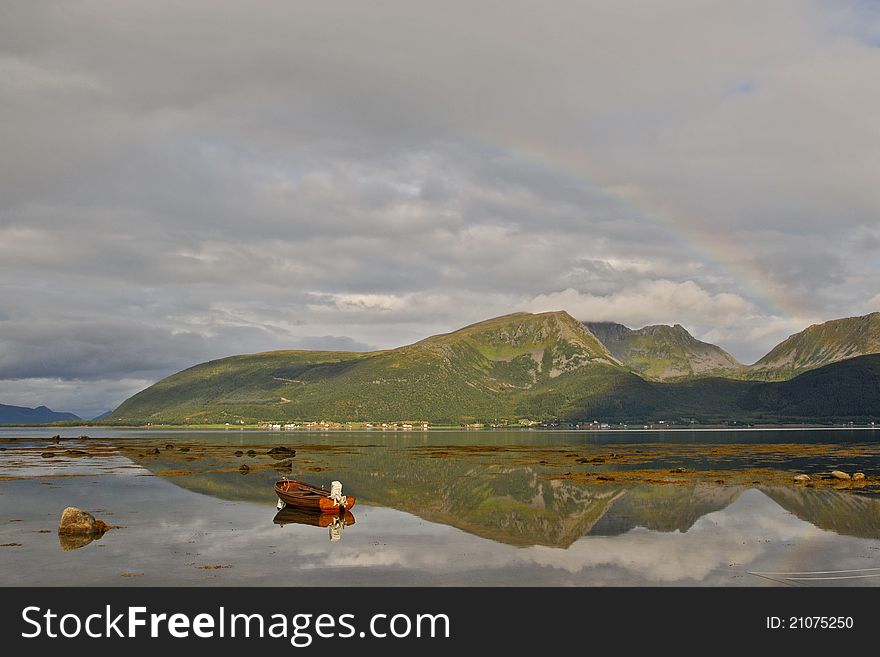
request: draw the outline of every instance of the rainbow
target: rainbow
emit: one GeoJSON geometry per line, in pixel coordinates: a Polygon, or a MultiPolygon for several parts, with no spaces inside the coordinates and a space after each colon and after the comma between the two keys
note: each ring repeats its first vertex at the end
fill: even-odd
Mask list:
{"type": "Polygon", "coordinates": [[[735,246],[735,241],[722,225],[713,225],[678,208],[665,207],[658,199],[652,199],[643,194],[636,195],[622,189],[618,190],[595,182],[600,177],[596,168],[582,152],[567,151],[563,147],[551,146],[542,141],[522,134],[513,137],[504,134],[504,139],[494,142],[491,147],[511,154],[589,186],[591,190],[639,219],[661,225],[678,239],[684,253],[701,262],[706,262],[727,274],[739,283],[740,291],[760,307],[762,314],[784,320],[818,321],[811,310],[801,306],[784,290],[773,284],[759,268],[735,246]]]}

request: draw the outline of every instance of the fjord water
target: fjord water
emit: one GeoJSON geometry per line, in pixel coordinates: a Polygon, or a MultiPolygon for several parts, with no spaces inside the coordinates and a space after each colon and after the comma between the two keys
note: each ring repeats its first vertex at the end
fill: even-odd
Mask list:
{"type": "Polygon", "coordinates": [[[1,585],[720,585],[876,585],[880,576],[880,497],[873,486],[807,488],[790,483],[793,472],[863,471],[871,478],[880,473],[880,431],[866,430],[595,432],[534,431],[362,432],[143,431],[102,429],[64,429],[62,443],[52,446],[49,429],[0,429],[0,559],[1,585]],[[272,483],[282,475],[326,486],[336,478],[358,499],[350,525],[276,510],[272,483]],[[60,541],[55,531],[61,511],[73,504],[116,526],[100,539],[78,546],[60,541]],[[265,453],[282,443],[298,451],[286,467],[265,453]]]}

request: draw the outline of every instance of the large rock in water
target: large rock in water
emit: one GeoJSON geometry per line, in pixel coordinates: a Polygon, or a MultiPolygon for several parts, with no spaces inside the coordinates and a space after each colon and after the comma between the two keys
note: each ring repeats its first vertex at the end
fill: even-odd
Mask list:
{"type": "Polygon", "coordinates": [[[98,520],[91,514],[75,507],[67,507],[63,512],[59,523],[58,534],[69,535],[94,536],[101,535],[111,528],[102,521],[98,520]]]}
{"type": "Polygon", "coordinates": [[[839,470],[835,470],[831,472],[831,476],[836,479],[843,480],[850,480],[851,478],[849,474],[839,470]]]}

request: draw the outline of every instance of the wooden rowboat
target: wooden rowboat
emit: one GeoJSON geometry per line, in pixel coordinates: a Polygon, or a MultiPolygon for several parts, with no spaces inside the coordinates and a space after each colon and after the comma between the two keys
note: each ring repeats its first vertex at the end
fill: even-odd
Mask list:
{"type": "Polygon", "coordinates": [[[279,499],[286,505],[299,508],[317,510],[323,513],[343,513],[353,507],[355,503],[355,497],[348,495],[344,506],[331,499],[328,491],[294,480],[283,479],[275,483],[274,488],[279,499]]]}

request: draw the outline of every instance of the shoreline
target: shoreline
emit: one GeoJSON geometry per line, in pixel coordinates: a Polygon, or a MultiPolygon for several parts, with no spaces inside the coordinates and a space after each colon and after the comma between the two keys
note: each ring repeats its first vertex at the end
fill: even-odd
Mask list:
{"type": "Polygon", "coordinates": [[[75,424],[0,424],[0,429],[64,429],[68,430],[95,429],[148,431],[242,431],[272,434],[361,433],[404,433],[417,435],[430,432],[454,432],[458,433],[493,432],[555,432],[597,434],[610,433],[641,433],[740,432],[824,430],[829,431],[880,431],[880,425],[851,425],[799,424],[766,424],[747,426],[709,425],[654,427],[612,426],[605,428],[584,428],[547,426],[539,427],[516,426],[469,428],[456,425],[439,425],[425,429],[393,429],[377,427],[349,427],[276,429],[268,429],[255,425],[233,426],[211,424],[207,425],[185,425],[165,424],[143,425],[75,424]]]}

